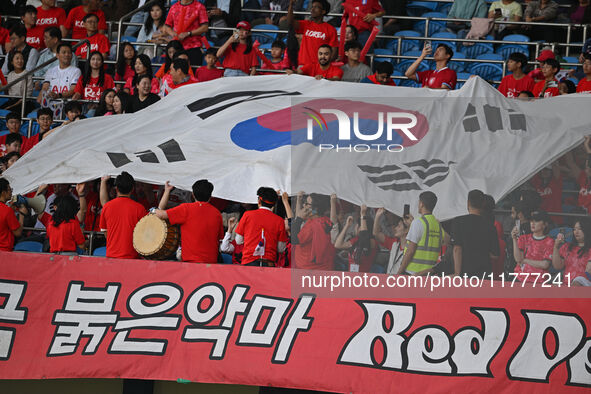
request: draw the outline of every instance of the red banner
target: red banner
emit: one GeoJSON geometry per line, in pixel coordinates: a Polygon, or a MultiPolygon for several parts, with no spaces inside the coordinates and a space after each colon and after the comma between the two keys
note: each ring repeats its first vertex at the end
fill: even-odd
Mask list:
{"type": "Polygon", "coordinates": [[[0,252],[0,379],[81,378],[135,378],[271,386],[343,392],[392,392],[396,391],[453,392],[460,388],[464,392],[558,392],[587,390],[591,385],[591,340],[588,335],[591,319],[589,298],[528,298],[512,299],[478,298],[479,289],[465,289],[466,298],[367,299],[321,298],[307,292],[300,293],[294,283],[295,270],[281,269],[46,255],[0,252]]]}

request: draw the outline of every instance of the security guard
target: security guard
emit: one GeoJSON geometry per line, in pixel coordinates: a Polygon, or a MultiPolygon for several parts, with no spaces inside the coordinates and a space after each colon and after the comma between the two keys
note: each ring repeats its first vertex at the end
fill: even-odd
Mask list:
{"type": "Polygon", "coordinates": [[[407,245],[404,252],[404,256],[398,272],[398,274],[408,273],[414,275],[420,275],[425,274],[436,265],[440,254],[441,248],[444,242],[445,233],[439,222],[435,218],[432,213],[437,202],[437,197],[433,192],[427,191],[420,194],[419,198],[418,209],[420,217],[412,221],[407,237],[407,245]]]}

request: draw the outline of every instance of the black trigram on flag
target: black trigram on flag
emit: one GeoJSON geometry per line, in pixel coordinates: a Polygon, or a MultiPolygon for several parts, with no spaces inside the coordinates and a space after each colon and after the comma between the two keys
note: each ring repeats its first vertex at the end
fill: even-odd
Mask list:
{"type": "Polygon", "coordinates": [[[522,131],[527,131],[526,117],[523,113],[519,113],[511,109],[506,110],[487,104],[478,109],[473,104],[469,103],[463,118],[463,126],[465,132],[473,133],[479,131],[486,126],[490,132],[494,132],[505,129],[505,125],[509,125],[509,131],[517,132],[522,131]]]}
{"type": "Polygon", "coordinates": [[[370,181],[383,190],[403,191],[418,190],[422,190],[426,187],[430,187],[444,180],[448,175],[450,170],[450,166],[456,162],[450,162],[446,163],[438,159],[433,159],[429,161],[421,160],[395,165],[388,165],[381,167],[362,165],[358,166],[367,176],[370,181]]]}
{"type": "MultiPolygon", "coordinates": [[[[125,153],[106,152],[113,165],[117,168],[121,167],[138,159],[142,162],[149,163],[161,163],[163,158],[159,159],[158,154],[159,153],[151,150],[147,150],[133,153],[135,156],[131,158],[125,153]]],[[[157,146],[162,152],[164,156],[163,159],[170,163],[173,162],[185,161],[186,159],[177,141],[172,139],[157,146]]]]}

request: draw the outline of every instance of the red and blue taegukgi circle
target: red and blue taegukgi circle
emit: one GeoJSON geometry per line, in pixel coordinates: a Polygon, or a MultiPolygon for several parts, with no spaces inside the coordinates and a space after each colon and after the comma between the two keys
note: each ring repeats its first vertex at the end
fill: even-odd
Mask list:
{"type": "MultiPolygon", "coordinates": [[[[323,144],[341,145],[374,144],[399,144],[406,148],[418,143],[428,133],[429,125],[425,116],[419,112],[402,109],[387,105],[369,103],[361,101],[330,99],[315,99],[287,108],[262,115],[240,122],[233,127],[230,134],[231,140],[238,146],[244,149],[259,151],[269,151],[283,146],[296,145],[303,143],[310,143],[316,146],[323,144]],[[369,141],[360,139],[353,132],[353,115],[356,111],[359,115],[358,123],[360,132],[366,135],[373,134],[379,129],[378,114],[382,111],[384,124],[387,112],[408,113],[415,115],[417,119],[417,124],[408,130],[418,139],[413,141],[403,132],[394,130],[391,140],[387,139],[386,124],[383,125],[383,131],[380,137],[369,141]],[[339,140],[339,122],[333,114],[322,114],[321,109],[336,109],[344,112],[349,116],[351,127],[351,140],[339,140]],[[307,135],[309,119],[314,126],[313,138],[308,140],[307,135]]],[[[401,118],[400,123],[407,123],[409,119],[401,118]]]]}

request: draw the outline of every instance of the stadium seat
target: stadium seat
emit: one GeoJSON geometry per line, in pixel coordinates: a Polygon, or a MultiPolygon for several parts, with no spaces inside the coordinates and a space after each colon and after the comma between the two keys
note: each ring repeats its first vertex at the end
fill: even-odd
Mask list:
{"type": "Polygon", "coordinates": [[[501,64],[493,63],[488,63],[483,61],[489,60],[503,60],[501,56],[496,54],[488,53],[477,57],[477,60],[483,60],[482,63],[474,63],[470,68],[470,73],[478,75],[484,79],[489,81],[494,80],[501,80],[503,73],[503,68],[501,64]]]}
{"type": "MultiPolygon", "coordinates": [[[[577,57],[573,57],[569,56],[567,57],[563,57],[561,63],[574,63],[579,64],[579,60],[577,57]]],[[[575,66],[573,66],[566,66],[564,67],[571,68],[575,66]]]]}
{"type": "Polygon", "coordinates": [[[456,89],[460,89],[465,83],[465,81],[460,81],[460,79],[464,80],[468,80],[473,74],[464,72],[459,72],[461,73],[457,73],[457,78],[456,89]]]}
{"type": "Polygon", "coordinates": [[[128,42],[130,43],[137,42],[137,38],[133,36],[121,36],[121,42],[128,42]]]}
{"type": "Polygon", "coordinates": [[[6,121],[5,121],[4,117],[6,117],[10,112],[9,110],[1,109],[0,110],[0,116],[3,117],[3,118],[0,118],[0,130],[6,130],[6,121]]]}
{"type": "MultiPolygon", "coordinates": [[[[442,21],[429,21],[429,26],[427,36],[431,36],[436,33],[446,30],[446,22],[442,21]]],[[[426,21],[420,20],[413,25],[413,30],[414,30],[424,35],[425,31],[425,27],[426,21]]],[[[435,18],[447,18],[447,15],[437,12],[429,12],[422,15],[422,17],[435,18]]]]}
{"type": "Polygon", "coordinates": [[[417,82],[409,79],[402,79],[404,80],[399,80],[399,83],[396,84],[399,86],[416,88],[420,88],[421,86],[422,85],[417,82]]]}
{"type": "Polygon", "coordinates": [[[457,59],[466,59],[466,55],[465,54],[460,52],[456,52],[453,57],[451,61],[448,63],[448,67],[453,70],[457,72],[456,73],[464,71],[466,68],[466,63],[462,61],[458,61],[457,59]]]}
{"type": "MultiPolygon", "coordinates": [[[[412,56],[412,59],[401,59],[396,67],[400,72],[404,73],[413,62],[421,55],[422,51],[410,51],[403,54],[405,56],[412,56]]],[[[429,63],[425,60],[420,63],[418,69],[417,67],[417,72],[424,71],[429,69],[429,63]]]]}
{"type": "Polygon", "coordinates": [[[417,1],[413,1],[407,5],[406,9],[409,16],[421,16],[425,13],[436,11],[438,2],[417,1]]]}
{"type": "Polygon", "coordinates": [[[94,256],[105,257],[106,255],[106,247],[99,247],[94,250],[92,255],[94,256]]]}
{"type": "MultiPolygon", "coordinates": [[[[252,41],[258,40],[260,44],[271,44],[275,41],[277,37],[277,33],[261,32],[252,31],[252,41]]],[[[254,27],[254,29],[271,30],[280,30],[277,26],[269,24],[261,24],[254,27]]]]}
{"type": "MultiPolygon", "coordinates": [[[[527,45],[511,44],[501,44],[498,48],[495,53],[501,55],[506,60],[510,54],[516,52],[522,53],[528,57],[529,57],[529,49],[527,45]]],[[[503,37],[503,41],[529,42],[530,41],[529,37],[522,35],[518,34],[514,34],[503,37]]]]}
{"type": "Polygon", "coordinates": [[[225,253],[221,253],[222,258],[223,262],[223,264],[232,264],[232,255],[225,253]]]}
{"type": "Polygon", "coordinates": [[[4,105],[5,103],[9,101],[9,98],[0,98],[0,106],[4,105]]]}
{"type": "Polygon", "coordinates": [[[381,264],[377,264],[375,263],[371,266],[370,271],[372,273],[384,273],[386,272],[386,268],[381,264]]]}
{"type": "Polygon", "coordinates": [[[393,55],[393,51],[389,49],[374,49],[374,62],[377,61],[381,62],[386,61],[393,63],[395,62],[395,59],[390,57],[391,58],[385,57],[381,57],[379,56],[386,55],[393,55]]]}
{"type": "MultiPolygon", "coordinates": [[[[403,53],[412,50],[417,50],[423,46],[419,44],[419,40],[413,40],[403,39],[401,43],[401,53],[403,53]]],[[[423,35],[413,30],[403,30],[394,34],[395,37],[421,37],[423,35]]],[[[396,53],[398,44],[398,40],[394,39],[392,49],[394,53],[396,53]]]]}
{"type": "Polygon", "coordinates": [[[442,3],[438,3],[437,10],[435,11],[442,13],[446,15],[448,15],[453,3],[449,2],[440,2],[442,3]]]}
{"type": "Polygon", "coordinates": [[[43,244],[39,242],[31,241],[23,241],[17,243],[14,248],[14,251],[21,251],[30,252],[41,253],[43,250],[43,244]]]}
{"type": "Polygon", "coordinates": [[[438,41],[436,40],[437,38],[456,39],[457,35],[454,33],[445,31],[441,31],[436,33],[431,36],[432,40],[432,46],[434,50],[436,49],[439,44],[445,44],[452,48],[454,52],[457,50],[457,43],[453,41],[438,41]]]}
{"type": "Polygon", "coordinates": [[[572,242],[573,238],[573,229],[569,227],[558,227],[549,231],[548,235],[553,238],[556,239],[557,235],[562,231],[563,232],[565,237],[565,241],[568,243],[572,242]]]}
{"type": "Polygon", "coordinates": [[[494,53],[494,48],[492,44],[483,42],[478,42],[473,45],[469,46],[462,45],[458,46],[458,50],[464,52],[469,58],[474,59],[478,56],[487,53],[494,53]]]}

